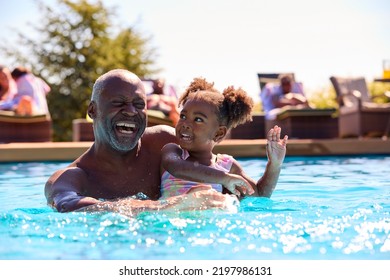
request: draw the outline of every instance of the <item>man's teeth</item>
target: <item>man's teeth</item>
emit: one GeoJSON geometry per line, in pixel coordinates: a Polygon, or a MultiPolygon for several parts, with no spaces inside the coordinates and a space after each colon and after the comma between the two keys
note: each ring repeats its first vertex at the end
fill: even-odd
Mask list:
{"type": "Polygon", "coordinates": [[[135,126],[135,124],[134,123],[120,122],[116,124],[117,129],[118,127],[119,132],[124,133],[130,134],[134,132],[135,126]]]}

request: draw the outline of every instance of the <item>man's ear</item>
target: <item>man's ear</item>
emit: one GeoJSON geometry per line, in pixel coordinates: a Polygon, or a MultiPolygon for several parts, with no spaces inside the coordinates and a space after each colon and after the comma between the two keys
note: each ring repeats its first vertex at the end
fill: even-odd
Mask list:
{"type": "Polygon", "coordinates": [[[96,103],[95,101],[91,101],[88,106],[87,112],[88,116],[92,119],[95,119],[96,117],[96,103]]]}
{"type": "Polygon", "coordinates": [[[227,133],[227,127],[225,126],[219,126],[218,130],[217,131],[213,140],[214,140],[214,142],[218,143],[224,139],[227,133]]]}

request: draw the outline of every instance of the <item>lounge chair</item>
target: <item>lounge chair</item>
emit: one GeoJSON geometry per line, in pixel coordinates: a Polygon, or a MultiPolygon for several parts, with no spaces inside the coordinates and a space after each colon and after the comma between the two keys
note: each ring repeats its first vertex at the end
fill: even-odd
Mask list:
{"type": "Polygon", "coordinates": [[[335,90],[339,107],[339,129],[340,137],[360,137],[369,136],[373,137],[386,136],[389,134],[390,124],[390,103],[382,104],[374,103],[369,93],[365,78],[361,77],[352,78],[348,77],[341,77],[331,76],[330,79],[335,90]]]}
{"type": "Polygon", "coordinates": [[[25,116],[17,115],[11,111],[4,111],[0,110],[0,143],[21,142],[48,142],[52,141],[52,121],[49,115],[41,115],[25,116]]]}
{"type": "Polygon", "coordinates": [[[299,108],[292,108],[288,106],[282,108],[274,120],[266,120],[265,131],[266,134],[275,124],[282,128],[283,135],[288,135],[290,139],[330,139],[338,137],[338,123],[336,115],[336,109],[332,108],[327,109],[299,108]]]}
{"type": "Polygon", "coordinates": [[[258,78],[260,87],[260,90],[262,90],[264,86],[268,83],[279,83],[279,76],[282,74],[288,74],[292,76],[293,78],[293,80],[295,80],[294,73],[259,73],[257,74],[258,78]]]}
{"type": "MultiPolygon", "coordinates": [[[[293,107],[288,106],[275,110],[275,119],[265,119],[265,130],[264,134],[266,135],[270,129],[277,125],[281,127],[283,134],[287,134],[289,138],[302,139],[329,139],[338,137],[338,123],[336,114],[336,109],[331,108],[327,109],[319,109],[303,107],[293,107]]],[[[294,78],[294,73],[258,73],[260,89],[262,90],[267,83],[280,83],[279,78],[280,74],[288,74],[294,78]]]]}
{"type": "MultiPolygon", "coordinates": [[[[94,141],[94,138],[92,121],[85,119],[75,119],[72,123],[72,139],[74,142],[85,141],[94,141]]],[[[148,110],[147,114],[148,118],[147,126],[162,125],[166,125],[173,126],[172,121],[161,112],[153,110],[148,110]]]]}

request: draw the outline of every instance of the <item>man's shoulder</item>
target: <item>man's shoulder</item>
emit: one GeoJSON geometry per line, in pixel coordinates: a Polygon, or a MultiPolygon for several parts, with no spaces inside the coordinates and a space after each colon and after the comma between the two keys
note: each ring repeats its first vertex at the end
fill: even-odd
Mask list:
{"type": "Polygon", "coordinates": [[[93,166],[99,161],[97,161],[94,153],[92,147],[86,151],[76,159],[68,165],[61,169],[59,169],[55,172],[53,174],[51,177],[57,178],[59,175],[67,177],[68,176],[85,176],[87,171],[91,168],[91,164],[93,166]]]}
{"type": "Polygon", "coordinates": [[[143,136],[142,139],[143,142],[148,141],[146,142],[162,143],[177,142],[175,133],[175,129],[173,127],[165,125],[157,125],[155,126],[147,127],[143,136]]]}
{"type": "Polygon", "coordinates": [[[74,162],[69,165],[63,168],[56,170],[50,177],[50,179],[56,179],[61,176],[63,177],[63,176],[67,177],[68,176],[74,176],[85,175],[83,168],[81,168],[75,164],[74,162]]]}
{"type": "Polygon", "coordinates": [[[156,126],[151,126],[146,128],[144,135],[144,137],[160,137],[161,135],[174,136],[175,136],[175,130],[173,127],[166,125],[154,125],[156,126]]]}
{"type": "Polygon", "coordinates": [[[53,191],[54,192],[62,191],[66,189],[69,190],[69,189],[78,190],[87,182],[87,177],[85,171],[82,169],[73,165],[68,165],[70,166],[65,167],[54,172],[48,179],[45,185],[45,194],[47,198],[51,198],[48,200],[52,200],[53,191]]]}

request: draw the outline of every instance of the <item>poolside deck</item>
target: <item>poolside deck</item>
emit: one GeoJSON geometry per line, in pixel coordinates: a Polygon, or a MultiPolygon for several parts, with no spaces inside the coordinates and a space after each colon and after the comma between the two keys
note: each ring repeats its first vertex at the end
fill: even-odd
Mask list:
{"type": "MultiPolygon", "coordinates": [[[[355,155],[359,154],[372,155],[376,154],[390,155],[390,139],[370,138],[368,139],[334,139],[314,140],[310,139],[300,140],[289,140],[287,150],[287,156],[304,156],[355,155]]],[[[18,143],[0,144],[0,162],[17,162],[40,161],[71,161],[75,159],[84,152],[91,146],[92,142],[42,142],[40,143],[18,143]]],[[[220,153],[226,153],[236,157],[265,157],[266,153],[265,148],[266,140],[226,139],[215,148],[215,152],[220,153]]]]}

